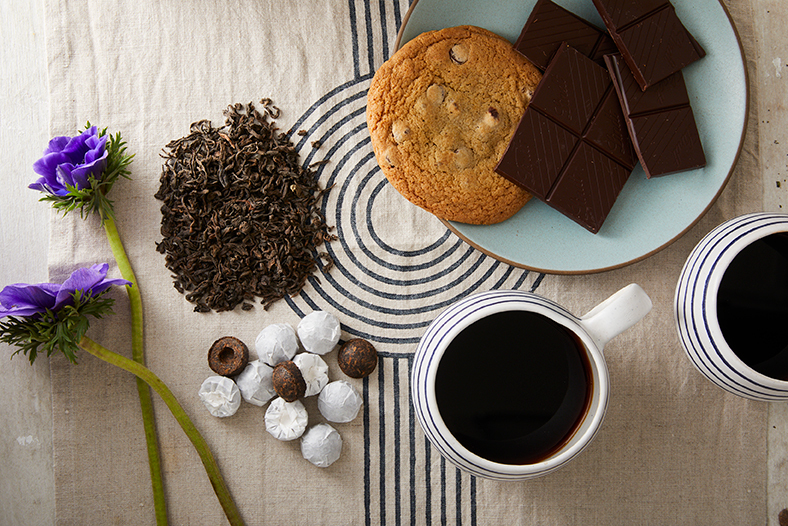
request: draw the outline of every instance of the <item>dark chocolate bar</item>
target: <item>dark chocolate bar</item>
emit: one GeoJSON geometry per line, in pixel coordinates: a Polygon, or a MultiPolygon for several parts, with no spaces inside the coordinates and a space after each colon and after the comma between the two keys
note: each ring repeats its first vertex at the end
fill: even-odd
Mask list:
{"type": "Polygon", "coordinates": [[[604,67],[604,55],[617,52],[616,44],[605,32],[550,0],[538,0],[535,5],[514,47],[540,69],[544,71],[557,50],[565,42],[600,65],[604,67]]]}
{"type": "Polygon", "coordinates": [[[569,46],[562,45],[544,74],[498,166],[496,172],[527,190],[540,199],[594,233],[598,232],[630,174],[637,162],[610,76],[606,70],[569,46]]]}
{"type": "Polygon", "coordinates": [[[665,0],[593,0],[611,36],[642,90],[646,89],[706,55],[705,51],[686,29],[679,19],[672,4],[665,0]]]}
{"type": "Polygon", "coordinates": [[[630,70],[619,54],[605,56],[605,60],[616,90],[623,111],[629,134],[641,164],[649,178],[699,168],[705,166],[706,161],[682,72],[680,71],[652,86],[647,91],[641,91],[630,70]]]}

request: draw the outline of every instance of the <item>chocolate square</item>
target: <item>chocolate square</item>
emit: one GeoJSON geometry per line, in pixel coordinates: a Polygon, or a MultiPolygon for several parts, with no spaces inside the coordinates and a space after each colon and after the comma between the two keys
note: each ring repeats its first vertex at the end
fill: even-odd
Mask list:
{"type": "Polygon", "coordinates": [[[649,88],[646,92],[641,91],[630,70],[619,55],[608,55],[605,59],[617,93],[631,139],[644,170],[649,178],[699,168],[705,166],[706,160],[682,72],[678,72],[649,88]]]}
{"type": "Polygon", "coordinates": [[[618,52],[612,39],[603,31],[571,12],[549,0],[538,0],[535,5],[514,46],[520,52],[541,70],[545,70],[561,44],[565,42],[604,67],[603,55],[618,52]]]}
{"type": "Polygon", "coordinates": [[[496,168],[496,172],[526,189],[541,200],[546,200],[580,138],[535,109],[526,110],[504,155],[496,168]]]}
{"type": "Polygon", "coordinates": [[[496,172],[522,187],[592,232],[598,232],[637,161],[631,143],[610,76],[607,71],[573,48],[564,44],[559,49],[546,71],[523,116],[504,155],[496,168],[496,172]]]}
{"type": "Polygon", "coordinates": [[[610,22],[616,27],[622,27],[632,23],[664,7],[667,0],[609,0],[604,2],[605,11],[610,22]]]}
{"type": "Polygon", "coordinates": [[[632,171],[632,169],[623,166],[586,142],[580,142],[568,161],[564,171],[572,177],[562,177],[557,180],[549,199],[549,204],[558,211],[570,217],[593,233],[598,232],[632,171]]]}
{"type": "Polygon", "coordinates": [[[665,0],[593,0],[611,36],[642,90],[646,89],[706,55],[705,51],[686,29],[678,17],[672,4],[665,0]]]}

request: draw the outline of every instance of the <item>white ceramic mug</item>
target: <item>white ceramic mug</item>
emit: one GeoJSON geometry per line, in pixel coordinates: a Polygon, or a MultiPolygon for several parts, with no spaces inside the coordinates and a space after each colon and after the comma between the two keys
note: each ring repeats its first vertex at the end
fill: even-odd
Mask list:
{"type": "MultiPolygon", "coordinates": [[[[522,480],[544,475],[560,467],[580,453],[591,441],[597,432],[605,415],[609,396],[609,380],[608,371],[602,351],[608,341],[634,324],[650,311],[652,304],[648,296],[638,285],[632,284],[619,291],[581,318],[577,317],[555,302],[533,293],[515,290],[495,290],[471,295],[448,307],[430,325],[421,339],[415,354],[411,378],[412,399],[417,417],[429,441],[446,459],[461,469],[473,475],[496,480],[522,480]],[[452,340],[464,329],[484,317],[507,311],[526,311],[540,314],[568,329],[582,344],[590,365],[591,386],[590,401],[576,431],[561,447],[547,458],[530,464],[508,464],[491,461],[468,450],[452,435],[442,417],[435,390],[436,376],[441,359],[452,340]]],[[[529,334],[523,334],[523,344],[527,344],[529,334]]],[[[467,367],[479,367],[479,364],[469,363],[467,367]]]]}
{"type": "Polygon", "coordinates": [[[674,298],[675,319],[680,340],[693,365],[712,382],[730,392],[749,399],[767,401],[788,400],[788,382],[766,376],[754,370],[743,362],[732,350],[723,336],[717,317],[717,301],[720,284],[726,270],[737,254],[755,241],[771,234],[788,231],[788,215],[775,213],[753,213],[740,216],[724,222],[706,235],[696,246],[689,256],[679,277],[674,298]]]}

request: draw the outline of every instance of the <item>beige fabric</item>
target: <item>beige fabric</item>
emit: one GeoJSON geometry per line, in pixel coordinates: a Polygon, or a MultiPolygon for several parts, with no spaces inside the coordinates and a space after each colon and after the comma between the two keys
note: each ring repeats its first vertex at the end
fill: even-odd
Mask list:
{"type": "MultiPolygon", "coordinates": [[[[738,399],[709,384],[688,364],[675,334],[671,312],[673,287],[684,259],[702,235],[724,219],[762,207],[757,137],[757,90],[752,86],[750,128],[739,166],[723,195],[704,218],[680,240],[653,257],[624,269],[590,276],[541,276],[498,264],[449,235],[438,221],[402,201],[375,169],[363,123],[364,93],[373,70],[388,55],[407,2],[268,1],[116,2],[46,0],[47,36],[52,135],[72,133],[87,121],[122,133],[136,157],[131,181],[121,180],[113,191],[119,228],[143,291],[148,366],[170,386],[208,441],[248,524],[729,524],[764,524],[765,505],[767,405],[738,399]],[[639,282],[653,298],[655,308],[645,320],[609,344],[607,350],[613,393],[604,427],[590,448],[560,472],[527,483],[496,483],[460,475],[428,447],[409,407],[409,359],[419,335],[442,306],[472,290],[502,287],[533,289],[581,314],[629,282],[639,282]],[[220,125],[225,105],[271,97],[282,110],[281,130],[297,125],[325,143],[315,152],[306,141],[301,154],[314,160],[330,157],[320,181],[336,183],[328,199],[329,219],[345,242],[331,243],[341,265],[307,285],[303,297],[247,312],[197,314],[176,290],[155,244],[159,241],[160,205],[154,198],[161,168],[160,151],[169,141],[187,134],[190,123],[207,117],[220,125]],[[255,335],[268,323],[296,321],[315,307],[334,312],[343,324],[343,336],[368,335],[383,354],[378,370],[366,381],[353,381],[365,395],[364,411],[353,423],[336,425],[344,441],[342,456],[331,468],[320,470],[301,458],[298,442],[280,443],[264,431],[263,410],[245,403],[234,417],[220,420],[209,415],[197,398],[197,389],[208,374],[207,349],[217,337],[233,334],[253,346],[255,335]],[[437,252],[443,257],[441,265],[431,265],[437,252]]],[[[83,354],[77,367],[53,357],[52,374],[57,524],[152,524],[153,512],[136,389],[133,377],[83,354]]],[[[171,524],[223,524],[224,518],[195,452],[161,401],[155,398],[171,524]]],[[[97,221],[52,215],[50,278],[61,279],[76,267],[112,259],[97,221]]],[[[128,303],[118,289],[117,316],[93,324],[89,336],[111,349],[129,355],[128,303]]],[[[753,40],[751,5],[747,0],[730,6],[750,59],[753,40]]],[[[326,356],[332,379],[342,378],[333,353],[326,356]]],[[[313,398],[306,403],[311,423],[322,421],[313,398]]]]}

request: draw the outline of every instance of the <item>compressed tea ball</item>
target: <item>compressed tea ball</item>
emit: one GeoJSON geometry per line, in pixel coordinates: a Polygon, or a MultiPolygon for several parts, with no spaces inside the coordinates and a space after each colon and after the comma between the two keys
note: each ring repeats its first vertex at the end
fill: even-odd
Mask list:
{"type": "Polygon", "coordinates": [[[199,390],[199,396],[204,405],[213,416],[220,417],[228,417],[234,415],[240,406],[241,400],[241,394],[239,389],[235,382],[231,379],[223,376],[210,376],[202,384],[199,390]]]}
{"type": "Polygon", "coordinates": [[[343,373],[352,378],[364,378],[373,372],[377,365],[378,359],[378,355],[376,349],[368,340],[357,338],[346,341],[340,348],[337,355],[338,366],[343,373]]]}
{"type": "Polygon", "coordinates": [[[337,380],[326,385],[318,396],[318,408],[322,415],[330,422],[343,423],[352,421],[357,415],[363,403],[363,399],[354,386],[348,382],[343,380],[337,380]]]}
{"type": "Polygon", "coordinates": [[[303,375],[297,365],[292,361],[280,362],[273,370],[272,375],[272,382],[275,393],[288,402],[292,402],[297,400],[305,395],[307,386],[303,375]]]}
{"type": "Polygon", "coordinates": [[[209,349],[208,358],[209,367],[216,373],[223,376],[234,376],[243,370],[246,366],[248,362],[248,347],[236,337],[228,336],[216,340],[209,349]]]}
{"type": "Polygon", "coordinates": [[[303,457],[315,465],[322,468],[327,467],[334,463],[340,457],[342,446],[342,440],[340,435],[334,428],[327,424],[322,423],[314,426],[307,431],[301,438],[301,449],[303,457]]]}
{"type": "Polygon", "coordinates": [[[264,418],[267,431],[278,440],[287,441],[296,439],[303,435],[307,425],[308,419],[308,415],[304,406],[300,401],[288,402],[281,398],[275,398],[269,405],[264,418]]]}
{"type": "Polygon", "coordinates": [[[257,406],[262,406],[276,396],[272,378],[273,368],[259,360],[255,360],[248,363],[246,367],[235,379],[242,396],[244,400],[257,406]]]}
{"type": "Polygon", "coordinates": [[[319,394],[328,382],[328,366],[324,360],[318,355],[311,353],[300,353],[295,356],[292,361],[300,370],[306,384],[306,390],[304,396],[311,396],[319,394]]]}
{"type": "Polygon", "coordinates": [[[297,329],[298,336],[305,350],[315,354],[322,355],[331,351],[338,343],[341,333],[340,323],[336,317],[329,313],[324,311],[315,311],[305,316],[299,323],[297,329]]]}
{"type": "Polygon", "coordinates": [[[282,323],[270,325],[264,328],[258,335],[255,342],[255,346],[259,359],[272,367],[276,366],[280,362],[291,360],[298,350],[298,342],[294,329],[289,324],[282,323]]]}

